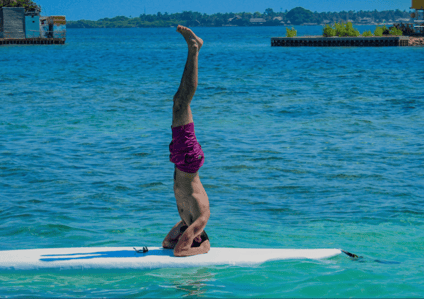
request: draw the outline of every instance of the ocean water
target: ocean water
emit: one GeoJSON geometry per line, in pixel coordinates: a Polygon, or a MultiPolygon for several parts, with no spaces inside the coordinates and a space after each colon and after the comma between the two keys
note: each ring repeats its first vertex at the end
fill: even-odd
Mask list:
{"type": "MultiPolygon", "coordinates": [[[[192,104],[197,137],[207,158],[199,174],[210,199],[211,217],[206,230],[214,247],[273,248],[341,248],[363,256],[356,260],[340,255],[331,259],[316,261],[303,260],[270,262],[254,267],[223,266],[186,269],[167,269],[96,274],[84,271],[71,273],[0,273],[0,297],[22,297],[173,297],[424,297],[424,98],[424,47],[356,48],[275,48],[270,46],[270,37],[286,35],[283,27],[227,28],[195,28],[195,32],[205,40],[199,59],[199,86],[192,104]]],[[[159,246],[169,230],[179,219],[173,194],[173,164],[169,162],[168,146],[171,140],[172,98],[178,87],[187,54],[184,39],[172,28],[154,29],[69,29],[66,46],[0,46],[0,250],[94,246],[159,246]]],[[[320,34],[318,27],[297,27],[299,35],[320,34]]],[[[363,26],[360,31],[373,30],[373,26],[363,26]]]]}

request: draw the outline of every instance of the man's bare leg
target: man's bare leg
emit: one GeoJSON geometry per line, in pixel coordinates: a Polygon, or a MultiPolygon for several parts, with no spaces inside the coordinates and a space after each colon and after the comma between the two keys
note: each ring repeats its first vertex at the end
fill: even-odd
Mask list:
{"type": "MultiPolygon", "coordinates": [[[[186,225],[185,231],[181,234],[182,222],[177,223],[164,240],[163,245],[166,248],[174,248],[174,256],[189,256],[208,252],[210,248],[210,244],[204,229],[209,218],[210,213],[208,197],[200,181],[198,173],[189,173],[181,171],[176,168],[175,173],[174,191],[181,218],[186,225]],[[193,247],[195,241],[202,244],[198,247],[193,247]],[[206,240],[202,241],[202,234],[206,235],[206,240]]],[[[182,26],[178,26],[177,31],[182,34],[186,41],[188,46],[188,55],[182,79],[178,90],[174,97],[172,128],[185,125],[193,122],[193,118],[190,106],[191,101],[196,91],[198,83],[198,57],[199,51],[203,44],[203,40],[198,37],[189,29],[182,26]]]]}
{"type": "Polygon", "coordinates": [[[199,38],[189,29],[182,26],[178,26],[177,31],[182,34],[186,41],[188,46],[188,56],[183,75],[179,88],[174,97],[173,114],[173,118],[172,127],[176,127],[188,124],[193,122],[193,118],[190,106],[191,101],[196,91],[198,83],[198,57],[199,51],[203,44],[203,40],[199,38]]]}

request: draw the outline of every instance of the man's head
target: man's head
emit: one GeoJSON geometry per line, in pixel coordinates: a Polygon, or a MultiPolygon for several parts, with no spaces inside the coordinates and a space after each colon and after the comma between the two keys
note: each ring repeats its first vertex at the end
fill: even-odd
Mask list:
{"type": "MultiPolygon", "coordinates": [[[[193,242],[191,247],[199,247],[202,242],[209,239],[208,238],[208,237],[204,230],[199,236],[198,236],[194,238],[193,242]]],[[[183,226],[182,228],[181,226],[180,232],[182,233],[186,230],[188,226],[183,226]]],[[[182,234],[181,234],[178,239],[179,240],[181,238],[182,234]]]]}

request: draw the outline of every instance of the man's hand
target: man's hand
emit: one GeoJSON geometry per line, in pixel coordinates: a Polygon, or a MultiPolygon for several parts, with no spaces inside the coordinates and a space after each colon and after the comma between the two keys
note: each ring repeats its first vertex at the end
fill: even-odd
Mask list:
{"type": "Polygon", "coordinates": [[[205,227],[207,222],[208,218],[204,217],[200,217],[186,229],[184,233],[183,233],[174,249],[174,256],[188,256],[206,253],[210,250],[210,245],[209,240],[205,240],[199,247],[192,247],[193,241],[200,243],[202,240],[200,235],[205,227]]]}
{"type": "Polygon", "coordinates": [[[165,238],[162,244],[163,248],[170,249],[174,249],[179,240],[182,235],[181,230],[182,227],[186,226],[184,222],[182,221],[180,221],[174,226],[165,238]]]}
{"type": "Polygon", "coordinates": [[[192,255],[204,254],[210,251],[210,244],[209,240],[205,240],[199,247],[192,247],[187,250],[179,251],[176,252],[175,248],[174,251],[174,256],[177,257],[194,256],[192,255]]]}
{"type": "Polygon", "coordinates": [[[197,243],[201,243],[202,241],[201,235],[200,235],[196,237],[195,236],[194,241],[196,241],[197,243]]]}

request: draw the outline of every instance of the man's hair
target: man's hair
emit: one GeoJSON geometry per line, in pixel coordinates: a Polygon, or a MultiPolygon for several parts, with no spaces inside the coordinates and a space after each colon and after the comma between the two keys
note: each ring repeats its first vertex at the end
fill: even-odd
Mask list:
{"type": "MultiPolygon", "coordinates": [[[[209,240],[207,233],[203,230],[200,236],[202,241],[200,243],[194,240],[193,241],[192,247],[200,247],[200,246],[204,241],[209,240]]],[[[189,226],[185,225],[180,228],[180,230],[181,234],[185,232],[185,231],[188,227],[189,226]]]]}
{"type": "Polygon", "coordinates": [[[200,246],[204,241],[209,240],[207,233],[204,231],[203,231],[200,236],[201,236],[201,240],[202,239],[200,243],[195,241],[194,239],[192,246],[193,247],[200,247],[200,246]]]}

